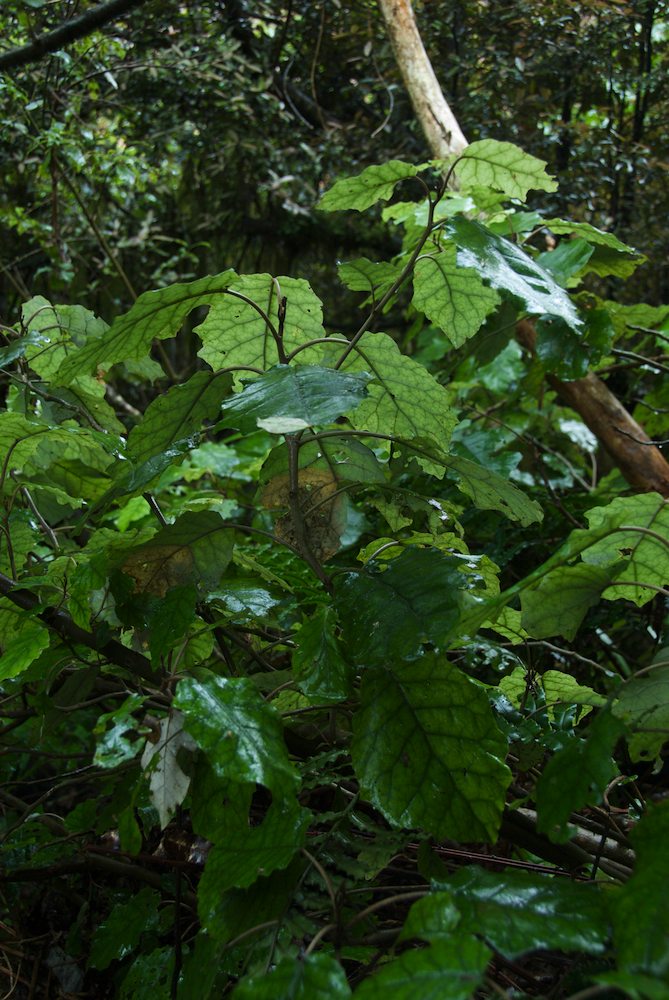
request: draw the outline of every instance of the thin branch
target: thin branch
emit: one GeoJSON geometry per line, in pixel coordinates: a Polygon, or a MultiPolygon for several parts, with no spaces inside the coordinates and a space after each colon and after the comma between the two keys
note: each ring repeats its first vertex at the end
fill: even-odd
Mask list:
{"type": "Polygon", "coordinates": [[[0,55],[0,72],[26,65],[39,60],[48,54],[59,50],[79,39],[91,34],[94,30],[119,17],[134,8],[143,4],[146,0],[108,0],[90,9],[78,17],[71,18],[54,29],[37,37],[28,45],[12,49],[0,55]]]}

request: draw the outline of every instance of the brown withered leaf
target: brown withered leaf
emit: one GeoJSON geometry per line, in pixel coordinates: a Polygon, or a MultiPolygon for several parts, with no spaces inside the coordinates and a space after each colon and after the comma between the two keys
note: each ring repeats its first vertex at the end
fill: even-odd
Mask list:
{"type": "Polygon", "coordinates": [[[135,590],[145,592],[163,598],[171,588],[182,585],[187,585],[193,581],[195,570],[193,552],[185,545],[158,545],[148,548],[140,549],[131,553],[122,565],[123,572],[133,578],[136,584],[135,590]]]}
{"type": "MultiPolygon", "coordinates": [[[[299,470],[298,489],[298,500],[310,546],[315,556],[322,562],[330,558],[340,549],[340,538],[345,526],[345,507],[343,494],[334,495],[340,486],[330,470],[307,468],[299,470]]],[[[278,538],[299,548],[298,538],[290,508],[290,481],[288,475],[278,475],[269,481],[262,492],[261,501],[264,507],[277,512],[281,510],[286,512],[275,518],[275,532],[278,538]]]]}

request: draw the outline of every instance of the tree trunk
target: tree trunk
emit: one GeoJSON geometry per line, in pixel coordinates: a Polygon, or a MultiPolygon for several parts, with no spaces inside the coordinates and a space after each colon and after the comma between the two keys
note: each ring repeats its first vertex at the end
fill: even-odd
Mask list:
{"type": "Polygon", "coordinates": [[[379,5],[385,20],[394,53],[418,120],[424,132],[433,157],[441,159],[463,150],[468,144],[455,116],[447,103],[421,39],[409,0],[379,0],[379,5]]]}
{"type": "MultiPolygon", "coordinates": [[[[576,411],[600,441],[629,483],[642,491],[656,491],[669,499],[669,464],[642,428],[596,375],[591,372],[586,378],[565,383],[551,375],[549,382],[564,403],[576,411]]],[[[411,5],[410,0],[378,0],[385,21],[395,55],[419,122],[433,156],[443,158],[464,149],[468,144],[453,113],[444,96],[422,42],[411,5]]],[[[519,342],[531,351],[535,350],[536,334],[532,320],[521,320],[517,329],[519,342]]]]}

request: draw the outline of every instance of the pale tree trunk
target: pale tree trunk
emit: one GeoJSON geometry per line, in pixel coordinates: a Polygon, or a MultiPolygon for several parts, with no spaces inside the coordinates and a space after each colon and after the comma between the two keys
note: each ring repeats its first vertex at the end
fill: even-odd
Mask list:
{"type": "MultiPolygon", "coordinates": [[[[586,378],[565,383],[551,375],[549,381],[564,403],[576,411],[600,441],[628,482],[642,491],[656,491],[669,499],[669,464],[639,424],[634,420],[601,379],[591,372],[586,378]]],[[[378,0],[396,58],[419,122],[433,156],[440,159],[463,150],[468,144],[453,112],[445,99],[421,39],[410,0],[378,0]]],[[[518,325],[518,339],[525,348],[534,352],[536,333],[532,320],[522,320],[518,325]]]]}
{"type": "Polygon", "coordinates": [[[433,156],[440,159],[463,150],[468,144],[456,118],[446,100],[423,44],[409,0],[379,0],[379,5],[385,20],[394,53],[417,117],[422,128],[433,156]]]}

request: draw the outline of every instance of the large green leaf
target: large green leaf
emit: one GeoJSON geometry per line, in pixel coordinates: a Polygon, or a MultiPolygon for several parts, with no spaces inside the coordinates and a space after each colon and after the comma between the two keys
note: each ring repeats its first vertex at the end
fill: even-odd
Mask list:
{"type": "Polygon", "coordinates": [[[280,335],[286,355],[308,341],[326,336],[322,323],[322,304],[306,280],[282,276],[274,279],[270,274],[252,274],[232,279],[226,294],[218,298],[212,304],[206,319],[194,329],[203,343],[198,353],[214,370],[237,366],[249,366],[264,371],[281,362],[275,337],[280,335]]]}
{"type": "Polygon", "coordinates": [[[498,729],[485,692],[446,660],[428,653],[416,661],[367,670],[363,676],[360,708],[355,717],[352,750],[353,763],[364,793],[393,825],[425,830],[435,836],[470,842],[480,840],[494,842],[498,834],[506,790],[512,776],[504,763],[507,742],[498,729]]]}
{"type": "Polygon", "coordinates": [[[350,695],[352,682],[352,669],[344,656],[335,632],[337,625],[334,609],[327,607],[321,609],[306,622],[302,626],[296,636],[296,646],[292,658],[292,669],[299,689],[307,696],[315,701],[325,703],[341,701],[350,695]]]}
{"type": "Polygon", "coordinates": [[[497,293],[483,283],[476,270],[457,266],[455,246],[449,246],[443,251],[420,257],[415,266],[413,278],[413,304],[444,332],[453,347],[459,347],[479,330],[486,318],[501,301],[497,293]]]}
{"type": "Polygon", "coordinates": [[[292,793],[298,777],[288,758],[280,717],[262,698],[251,681],[245,678],[223,678],[204,670],[199,677],[186,677],[178,683],[174,704],[184,713],[186,727],[204,752],[215,771],[222,778],[242,783],[255,782],[264,785],[278,795],[292,793]]]}
{"type": "Polygon", "coordinates": [[[212,589],[219,583],[221,576],[232,556],[233,540],[232,532],[219,515],[212,511],[186,512],[172,524],[161,529],[147,542],[125,553],[122,567],[124,572],[135,580],[137,590],[163,597],[172,587],[183,587],[192,584],[203,590],[212,589]]]}
{"type": "Polygon", "coordinates": [[[630,600],[640,606],[651,600],[657,592],[652,588],[665,587],[669,579],[669,502],[654,493],[617,498],[605,507],[594,508],[585,514],[592,535],[605,535],[583,553],[582,559],[590,565],[607,566],[623,560],[626,564],[618,572],[612,573],[612,580],[616,582],[603,593],[604,598],[612,600],[623,598],[630,600]]]}
{"type": "Polygon", "coordinates": [[[127,456],[135,465],[145,462],[155,455],[163,453],[175,442],[182,440],[201,428],[203,421],[217,416],[221,403],[230,390],[230,377],[200,371],[196,373],[184,383],[173,386],[165,393],[157,397],[147,408],[142,419],[130,432],[127,443],[127,456]]]}
{"type": "Polygon", "coordinates": [[[475,995],[492,955],[489,949],[479,941],[470,938],[459,941],[440,941],[426,948],[409,950],[385,965],[371,977],[363,981],[353,994],[356,1000],[459,1000],[468,1000],[475,995]]]}
{"type": "Polygon", "coordinates": [[[662,976],[665,986],[669,986],[669,895],[666,890],[669,879],[669,854],[666,847],[669,842],[669,799],[659,803],[650,805],[647,812],[630,835],[637,859],[634,873],[628,882],[620,889],[614,902],[614,938],[618,951],[618,963],[621,970],[662,976]]]}
{"type": "Polygon", "coordinates": [[[113,961],[125,958],[138,946],[142,935],[157,928],[160,897],[159,893],[149,888],[143,888],[126,902],[117,903],[108,916],[97,928],[93,937],[89,961],[91,967],[97,969],[106,969],[113,961]]]}
{"type": "Polygon", "coordinates": [[[561,566],[548,574],[531,587],[524,590],[521,595],[522,615],[522,626],[534,637],[540,639],[559,634],[570,640],[574,638],[582,621],[590,607],[597,603],[611,580],[611,572],[607,569],[582,563],[574,566],[561,566]]]}
{"type": "Polygon", "coordinates": [[[446,223],[445,231],[458,247],[457,262],[461,266],[475,269],[488,284],[508,296],[531,314],[559,316],[574,329],[580,329],[582,322],[575,306],[565,291],[555,281],[550,274],[513,243],[493,233],[478,222],[460,216],[446,223]]]}
{"type": "Polygon", "coordinates": [[[530,189],[552,192],[557,190],[557,182],[545,172],[547,163],[527,153],[511,143],[490,139],[472,142],[457,158],[454,170],[462,188],[492,188],[502,192],[509,197],[524,201],[530,189]]]}
{"type": "MultiPolygon", "coordinates": [[[[363,336],[353,352],[346,359],[342,367],[346,371],[366,371],[373,375],[375,381],[369,385],[367,398],[348,417],[355,429],[405,438],[410,441],[414,438],[428,438],[441,452],[446,450],[456,419],[448,393],[421,364],[401,353],[393,339],[383,333],[369,334],[363,336]]],[[[443,466],[426,458],[418,458],[419,463],[428,471],[439,476],[443,475],[443,466]]]]}
{"type": "Polygon", "coordinates": [[[484,597],[487,587],[481,576],[466,574],[466,559],[431,549],[410,548],[404,551],[389,563],[369,564],[363,570],[339,575],[336,580],[335,599],[349,656],[359,665],[381,665],[390,658],[394,660],[414,655],[424,642],[444,644],[457,634],[461,620],[480,611],[481,621],[485,618],[484,597]]]}
{"type": "MultiPolygon", "coordinates": [[[[208,276],[189,283],[177,284],[142,294],[127,313],[116,319],[110,328],[101,336],[91,340],[64,360],[58,371],[58,380],[66,384],[69,379],[81,374],[95,374],[98,369],[105,371],[117,362],[139,361],[149,354],[153,340],[161,340],[175,336],[189,313],[200,306],[211,305],[210,315],[214,310],[213,303],[220,302],[221,297],[236,276],[234,271],[229,270],[217,276],[208,276]]],[[[207,326],[210,316],[202,324],[207,326]]]]}
{"type": "Polygon", "coordinates": [[[540,505],[535,501],[528,498],[523,492],[502,476],[491,469],[463,457],[452,455],[445,460],[445,465],[457,475],[459,489],[471,499],[476,507],[483,509],[490,509],[499,511],[512,520],[518,521],[524,526],[543,519],[543,515],[540,505]]]}
{"type": "Polygon", "coordinates": [[[244,888],[253,884],[259,877],[287,867],[304,843],[311,814],[300,806],[294,798],[275,799],[261,825],[250,826],[249,817],[227,809],[222,810],[222,821],[217,832],[220,838],[208,854],[204,872],[198,885],[198,908],[204,923],[208,922],[205,915],[214,912],[223,892],[232,887],[244,888]]]}
{"type": "Polygon", "coordinates": [[[18,608],[6,598],[0,597],[0,679],[4,680],[18,675],[28,668],[33,661],[37,659],[41,652],[49,646],[49,632],[40,621],[18,608]]]}
{"type": "Polygon", "coordinates": [[[591,309],[584,312],[582,328],[577,332],[562,317],[544,316],[536,322],[537,342],[537,355],[546,369],[554,373],[560,378],[567,380],[574,380],[585,376],[589,368],[598,362],[609,350],[614,334],[614,330],[608,313],[604,310],[591,309]]]}
{"type": "Polygon", "coordinates": [[[649,670],[629,680],[619,688],[612,709],[614,715],[625,723],[630,731],[628,742],[630,756],[633,761],[652,760],[659,756],[663,746],[669,738],[669,649],[665,648],[659,654],[649,670]]]}
{"type": "Polygon", "coordinates": [[[324,211],[334,211],[347,209],[359,211],[364,211],[380,200],[389,200],[397,183],[401,180],[416,176],[422,168],[399,160],[391,160],[383,164],[368,166],[357,176],[338,179],[331,188],[323,194],[316,207],[324,211]]]}
{"type": "Polygon", "coordinates": [[[461,916],[454,933],[479,935],[496,951],[511,959],[539,948],[602,954],[605,950],[609,934],[607,902],[599,886],[574,882],[567,879],[520,871],[490,872],[475,866],[468,866],[444,882],[440,881],[437,888],[447,890],[446,907],[455,904],[461,916]]]}
{"type": "Polygon", "coordinates": [[[260,377],[248,382],[242,390],[222,405],[221,410],[224,422],[244,432],[255,430],[259,427],[274,433],[295,433],[317,424],[327,424],[358,405],[367,394],[366,385],[370,377],[367,373],[349,373],[317,366],[293,366],[281,365],[270,370],[260,377]]]}
{"type": "Polygon", "coordinates": [[[284,956],[268,974],[256,974],[243,978],[238,984],[233,993],[234,1000],[338,1000],[352,996],[343,967],[331,956],[321,953],[295,957],[284,956]]]}
{"type": "Polygon", "coordinates": [[[394,262],[375,262],[363,257],[350,261],[338,263],[338,274],[340,279],[345,286],[354,291],[361,291],[380,297],[391,287],[393,283],[402,273],[402,261],[394,262]]]}
{"type": "Polygon", "coordinates": [[[546,219],[543,224],[557,235],[575,235],[581,240],[586,241],[594,248],[583,268],[584,273],[590,272],[602,277],[612,275],[623,278],[629,277],[647,258],[631,247],[621,242],[615,235],[601,231],[588,223],[567,221],[558,219],[546,219]]]}
{"type": "Polygon", "coordinates": [[[572,813],[586,806],[599,804],[610,781],[619,772],[613,758],[614,747],[624,730],[620,722],[607,711],[601,711],[593,721],[585,740],[575,738],[553,756],[546,765],[538,782],[537,793],[538,828],[556,842],[566,842],[570,836],[569,820],[572,813]]]}
{"type": "Polygon", "coordinates": [[[80,305],[54,305],[41,296],[35,296],[22,306],[22,324],[27,334],[11,346],[15,349],[20,345],[31,368],[44,379],[51,380],[65,359],[90,340],[96,340],[105,334],[109,325],[80,305]]]}

